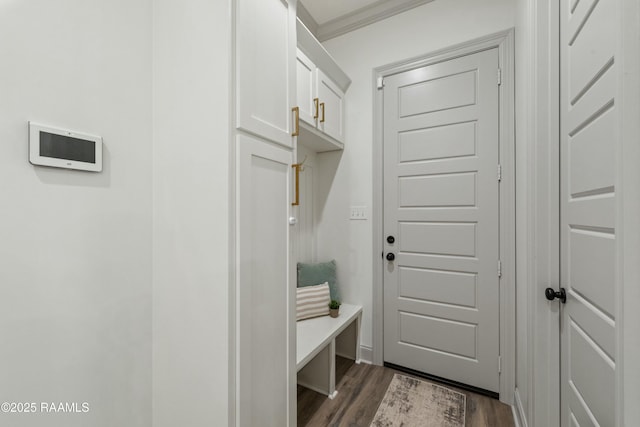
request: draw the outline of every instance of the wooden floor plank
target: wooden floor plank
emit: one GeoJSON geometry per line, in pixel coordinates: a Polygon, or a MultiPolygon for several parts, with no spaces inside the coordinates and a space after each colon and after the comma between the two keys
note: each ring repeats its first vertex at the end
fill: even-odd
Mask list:
{"type": "MultiPolygon", "coordinates": [[[[349,360],[338,357],[336,367],[336,388],[339,394],[332,400],[323,395],[300,386],[297,390],[298,402],[298,427],[338,427],[368,427],[372,421],[394,374],[399,372],[389,368],[364,364],[356,364],[349,360]]],[[[466,427],[514,427],[511,408],[495,399],[463,390],[455,389],[467,396],[466,413],[466,427]]]]}

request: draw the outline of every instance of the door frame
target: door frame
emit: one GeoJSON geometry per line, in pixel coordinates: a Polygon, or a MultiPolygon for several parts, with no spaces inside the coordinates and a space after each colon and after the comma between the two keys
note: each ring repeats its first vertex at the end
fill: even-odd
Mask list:
{"type": "Polygon", "coordinates": [[[559,364],[560,350],[560,304],[550,304],[544,297],[545,287],[558,288],[560,283],[560,110],[559,102],[560,90],[560,6],[557,0],[527,0],[521,5],[519,35],[517,47],[520,51],[517,76],[520,101],[517,105],[518,138],[520,150],[517,157],[517,191],[524,199],[518,206],[517,214],[518,222],[518,292],[522,294],[522,300],[517,309],[522,310],[517,319],[524,323],[517,330],[525,336],[518,338],[520,354],[517,359],[519,375],[517,379],[515,393],[515,406],[516,418],[521,426],[559,426],[560,376],[559,364]]]}
{"type": "Polygon", "coordinates": [[[618,261],[618,278],[620,282],[618,299],[620,326],[618,333],[619,374],[617,391],[619,395],[617,410],[619,416],[617,421],[620,426],[630,426],[640,418],[640,363],[640,338],[637,332],[637,327],[640,323],[640,312],[637,308],[640,301],[640,262],[640,167],[640,147],[637,141],[640,133],[640,60],[640,5],[637,1],[618,0],[621,32],[616,54],[621,59],[619,72],[620,84],[618,94],[622,110],[619,124],[620,134],[618,158],[621,170],[616,186],[620,186],[619,211],[620,237],[617,248],[621,255],[618,261]]]}
{"type": "Polygon", "coordinates": [[[383,96],[376,83],[385,77],[440,62],[494,48],[498,48],[501,77],[499,107],[500,163],[502,167],[502,178],[500,188],[500,257],[502,265],[502,274],[499,280],[500,292],[500,334],[500,344],[501,370],[499,392],[501,401],[510,405],[514,403],[516,350],[515,331],[516,264],[515,213],[515,139],[514,30],[513,28],[427,54],[375,68],[373,72],[373,127],[373,197],[372,210],[373,254],[373,364],[383,365],[383,329],[384,325],[383,312],[383,265],[380,261],[383,248],[383,96]]]}

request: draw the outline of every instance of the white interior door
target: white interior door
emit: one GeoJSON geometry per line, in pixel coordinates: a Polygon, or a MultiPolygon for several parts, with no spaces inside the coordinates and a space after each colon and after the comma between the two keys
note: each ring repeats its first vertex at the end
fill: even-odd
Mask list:
{"type": "Polygon", "coordinates": [[[394,75],[384,79],[384,216],[385,256],[396,258],[390,261],[384,260],[384,361],[495,392],[499,389],[499,209],[498,50],[491,49],[394,75]]]}
{"type": "Polygon", "coordinates": [[[616,95],[618,85],[615,54],[619,30],[617,23],[617,2],[612,0],[562,0],[560,17],[561,35],[561,267],[561,285],[565,288],[567,300],[562,306],[561,327],[561,426],[616,426],[615,402],[616,390],[616,305],[618,289],[616,283],[616,162],[618,101],[616,95]]]}

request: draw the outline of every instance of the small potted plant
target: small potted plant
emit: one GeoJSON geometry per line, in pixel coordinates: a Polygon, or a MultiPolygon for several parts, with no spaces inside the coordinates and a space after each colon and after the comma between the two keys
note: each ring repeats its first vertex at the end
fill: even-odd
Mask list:
{"type": "Polygon", "coordinates": [[[335,318],[339,316],[339,308],[341,304],[339,301],[335,300],[331,300],[329,304],[330,312],[330,317],[335,318]]]}

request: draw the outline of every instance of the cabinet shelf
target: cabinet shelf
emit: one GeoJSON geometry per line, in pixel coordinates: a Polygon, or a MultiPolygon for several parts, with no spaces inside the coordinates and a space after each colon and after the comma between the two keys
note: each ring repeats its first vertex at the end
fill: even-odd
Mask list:
{"type": "Polygon", "coordinates": [[[301,121],[300,124],[300,134],[298,138],[298,143],[304,145],[308,148],[317,153],[342,150],[344,149],[344,145],[342,142],[338,141],[305,122],[301,121]]]}

